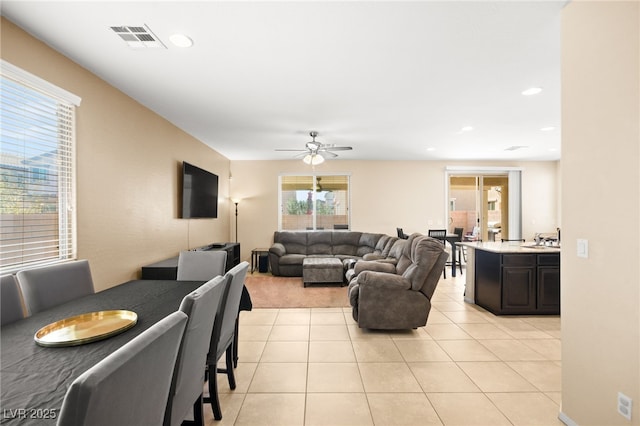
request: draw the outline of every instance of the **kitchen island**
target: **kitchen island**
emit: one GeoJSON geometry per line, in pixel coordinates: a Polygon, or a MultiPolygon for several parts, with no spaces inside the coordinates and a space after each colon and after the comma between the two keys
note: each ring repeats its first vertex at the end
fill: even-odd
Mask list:
{"type": "Polygon", "coordinates": [[[476,304],[497,315],[513,314],[530,315],[558,315],[560,311],[560,246],[536,246],[532,243],[496,242],[464,242],[457,245],[467,247],[467,278],[465,292],[465,301],[476,304]]]}

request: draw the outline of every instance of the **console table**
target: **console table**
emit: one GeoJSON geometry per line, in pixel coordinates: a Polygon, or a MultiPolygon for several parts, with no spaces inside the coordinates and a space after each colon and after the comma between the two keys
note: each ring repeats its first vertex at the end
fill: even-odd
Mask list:
{"type": "MultiPolygon", "coordinates": [[[[171,258],[143,266],[141,272],[141,279],[170,280],[177,280],[178,255],[171,258]]],[[[196,251],[223,250],[227,252],[225,272],[231,269],[240,263],[240,244],[229,242],[224,244],[212,244],[194,249],[196,251]]]]}

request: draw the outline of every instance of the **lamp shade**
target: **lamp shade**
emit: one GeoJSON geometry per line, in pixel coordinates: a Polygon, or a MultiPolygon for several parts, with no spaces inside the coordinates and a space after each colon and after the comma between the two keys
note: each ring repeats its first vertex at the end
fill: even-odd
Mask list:
{"type": "Polygon", "coordinates": [[[314,165],[318,165],[324,162],[325,160],[323,156],[319,154],[314,153],[312,154],[308,154],[303,158],[303,162],[307,164],[314,165]]]}

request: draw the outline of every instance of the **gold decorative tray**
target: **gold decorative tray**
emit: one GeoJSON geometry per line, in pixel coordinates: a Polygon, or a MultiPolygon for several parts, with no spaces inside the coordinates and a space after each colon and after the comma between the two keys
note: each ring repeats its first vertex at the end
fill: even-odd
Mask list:
{"type": "Polygon", "coordinates": [[[85,344],[91,342],[108,338],[131,328],[137,323],[137,314],[131,311],[123,310],[110,310],[104,311],[86,313],[57,321],[39,329],[34,335],[34,339],[36,343],[42,346],[53,347],[72,346],[85,344]]]}

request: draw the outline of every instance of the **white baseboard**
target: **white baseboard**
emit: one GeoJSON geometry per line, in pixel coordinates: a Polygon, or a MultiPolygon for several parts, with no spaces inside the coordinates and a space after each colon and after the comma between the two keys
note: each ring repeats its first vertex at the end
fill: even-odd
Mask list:
{"type": "Polygon", "coordinates": [[[565,412],[560,411],[558,417],[558,419],[566,425],[569,426],[577,426],[579,425],[575,422],[564,413],[565,412]]]}

